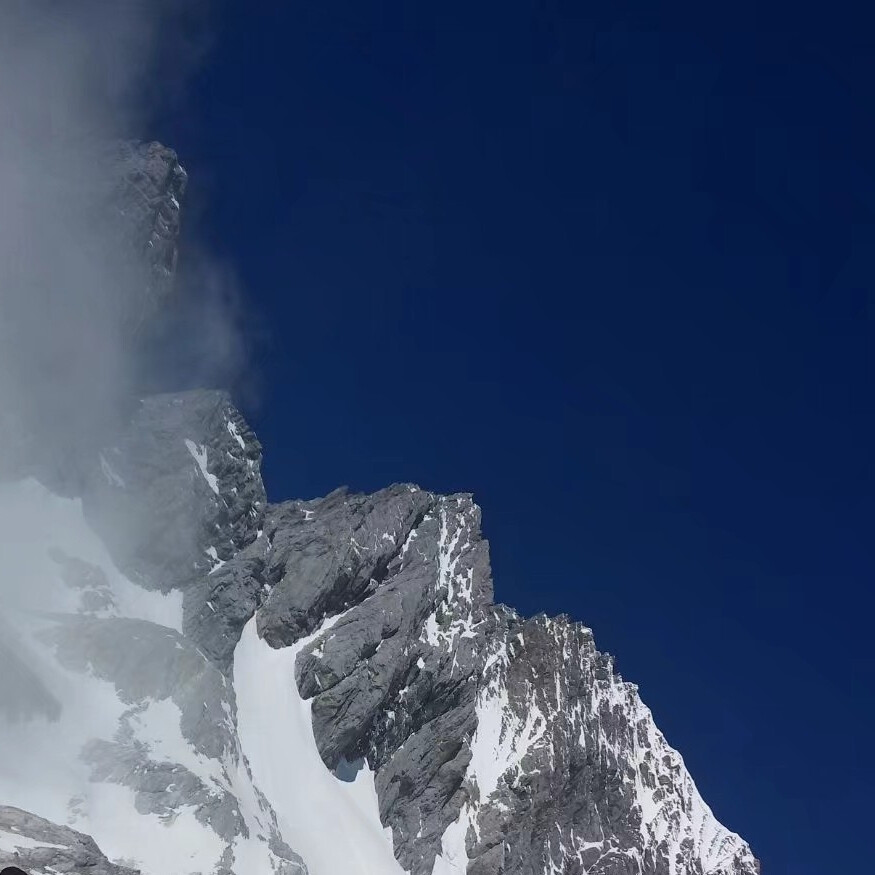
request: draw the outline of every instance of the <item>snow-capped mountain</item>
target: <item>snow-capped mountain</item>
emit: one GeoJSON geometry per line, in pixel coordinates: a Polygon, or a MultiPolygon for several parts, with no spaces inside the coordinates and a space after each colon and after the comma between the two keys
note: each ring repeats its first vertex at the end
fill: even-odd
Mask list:
{"type": "MultiPolygon", "coordinates": [[[[261,480],[261,445],[227,395],[211,390],[140,398],[124,425],[76,463],[76,480],[59,487],[35,459],[0,482],[0,573],[15,580],[0,636],[0,865],[15,861],[30,872],[277,875],[500,875],[754,875],[760,868],[746,843],[718,823],[632,685],[622,679],[586,627],[562,617],[525,618],[494,602],[488,547],[480,532],[480,511],[469,494],[443,496],[403,483],[366,496],[339,490],[321,499],[270,503],[261,480]]],[[[154,144],[121,150],[121,201],[151,268],[135,324],[159,304],[176,258],[179,202],[186,178],[173,153],[154,144]]]]}

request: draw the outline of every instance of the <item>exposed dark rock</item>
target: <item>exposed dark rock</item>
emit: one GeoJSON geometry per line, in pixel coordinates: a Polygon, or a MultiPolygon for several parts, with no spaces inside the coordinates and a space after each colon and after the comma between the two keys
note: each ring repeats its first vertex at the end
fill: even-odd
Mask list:
{"type": "Polygon", "coordinates": [[[124,318],[130,332],[136,331],[156,313],[172,290],[178,255],[178,238],[180,230],[180,208],[187,183],[187,172],[182,168],[174,151],[157,142],[122,141],[113,146],[108,164],[110,170],[107,178],[110,189],[108,198],[109,212],[119,241],[145,269],[140,294],[131,300],[124,318]]]}
{"type": "Polygon", "coordinates": [[[185,632],[226,670],[242,626],[257,606],[261,588],[262,545],[256,542],[264,524],[266,500],[260,472],[261,446],[225,393],[212,390],[145,397],[138,405],[124,431],[116,437],[115,444],[102,449],[91,470],[83,497],[85,512],[110,549],[119,567],[143,586],[165,592],[181,588],[185,597],[185,632]]]}
{"type": "Polygon", "coordinates": [[[139,875],[139,871],[110,863],[102,853],[92,838],[67,827],[61,826],[16,808],[0,805],[0,868],[16,865],[32,875],[47,875],[52,872],[75,875],[87,871],[90,875],[139,875]]]}

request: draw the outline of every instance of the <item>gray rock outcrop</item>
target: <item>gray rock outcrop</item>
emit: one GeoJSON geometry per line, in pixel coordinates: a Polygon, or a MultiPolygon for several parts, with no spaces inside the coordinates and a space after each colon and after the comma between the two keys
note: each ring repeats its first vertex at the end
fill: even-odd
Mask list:
{"type": "Polygon", "coordinates": [[[124,317],[130,332],[136,331],[156,313],[172,290],[178,257],[178,239],[180,231],[180,209],[188,179],[174,151],[156,142],[123,141],[114,145],[106,162],[108,169],[105,213],[116,228],[111,236],[133,256],[132,263],[144,267],[143,281],[129,303],[124,317]]]}
{"type": "Polygon", "coordinates": [[[186,633],[227,672],[240,630],[256,608],[262,545],[255,543],[264,525],[267,502],[260,473],[261,446],[224,391],[196,391],[187,393],[153,396],[142,399],[113,446],[102,449],[92,465],[83,496],[86,514],[113,554],[117,565],[143,586],[164,591],[183,590],[186,633]]]}
{"type": "Polygon", "coordinates": [[[92,838],[69,828],[58,825],[32,814],[13,807],[0,805],[0,868],[7,866],[16,866],[34,875],[55,875],[59,873],[74,875],[87,871],[91,875],[140,875],[137,870],[112,864],[102,853],[92,838]]]}

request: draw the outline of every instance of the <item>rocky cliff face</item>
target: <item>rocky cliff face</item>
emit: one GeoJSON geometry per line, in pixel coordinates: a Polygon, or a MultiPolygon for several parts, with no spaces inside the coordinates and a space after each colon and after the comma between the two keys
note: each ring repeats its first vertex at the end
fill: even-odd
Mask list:
{"type": "Polygon", "coordinates": [[[187,176],[174,151],[158,143],[120,142],[113,146],[108,157],[107,189],[98,208],[113,224],[117,245],[131,250],[141,256],[134,261],[145,269],[140,292],[130,301],[125,317],[131,331],[136,330],[155,313],[172,290],[177,260],[180,225],[180,207],[187,183],[187,176]]]}
{"type": "Polygon", "coordinates": [[[66,827],[59,826],[34,815],[9,806],[0,806],[0,866],[15,866],[30,871],[43,871],[59,873],[76,873],[86,871],[92,875],[135,875],[134,870],[121,866],[114,865],[108,861],[91,838],[66,827]]]}
{"type": "MultiPolygon", "coordinates": [[[[125,426],[94,451],[78,498],[61,499],[32,480],[0,486],[0,548],[34,581],[13,611],[20,640],[6,657],[28,666],[15,683],[0,681],[0,800],[21,808],[0,808],[0,864],[15,857],[34,872],[96,871],[122,875],[126,867],[149,873],[383,873],[497,875],[753,875],[760,870],[747,844],[719,824],[700,796],[679,754],[667,744],[633,685],[620,678],[610,657],[597,651],[590,629],[564,618],[526,618],[494,602],[488,547],[480,532],[480,511],[469,494],[441,496],[404,483],[367,496],[340,490],[320,499],[269,504],[260,475],[261,446],[226,394],[206,391],[144,398],[125,426]],[[55,744],[60,770],[38,752],[55,744]],[[48,616],[37,611],[40,602],[62,607],[48,616]]],[[[137,204],[176,198],[185,175],[158,147],[137,147],[129,177],[137,204]]],[[[156,254],[155,271],[172,271],[175,232],[169,217],[146,207],[138,219],[156,254]]]]}

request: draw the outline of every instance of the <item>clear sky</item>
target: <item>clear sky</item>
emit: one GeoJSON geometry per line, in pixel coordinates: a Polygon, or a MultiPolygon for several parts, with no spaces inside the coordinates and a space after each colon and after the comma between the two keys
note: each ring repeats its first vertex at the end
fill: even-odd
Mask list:
{"type": "Polygon", "coordinates": [[[875,67],[870,26],[824,6],[810,16],[797,3],[748,19],[737,6],[718,19],[709,3],[681,17],[640,4],[509,0],[459,4],[321,0],[285,3],[273,13],[225,4],[207,61],[187,97],[153,132],[178,149],[192,176],[189,219],[236,268],[258,329],[251,368],[259,377],[259,400],[244,405],[264,444],[267,489],[274,500],[323,494],[341,483],[363,491],[406,480],[440,492],[472,491],[483,508],[498,597],[527,613],[566,612],[590,625],[628,679],[636,681],[670,742],[679,748],[718,818],[749,840],[770,875],[862,871],[870,857],[873,580],[873,282],[875,278],[875,67]]]}

